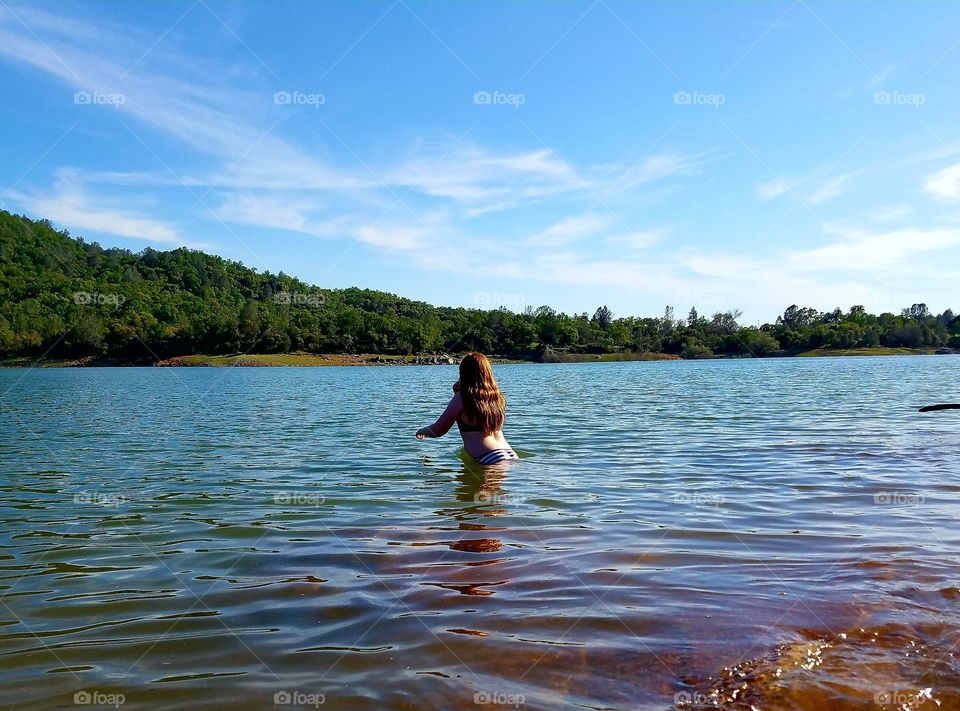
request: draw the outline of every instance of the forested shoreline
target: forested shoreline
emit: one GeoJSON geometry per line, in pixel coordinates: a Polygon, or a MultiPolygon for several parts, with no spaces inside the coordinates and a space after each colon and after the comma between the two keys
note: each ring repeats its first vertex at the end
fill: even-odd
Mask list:
{"type": "Polygon", "coordinates": [[[737,310],[701,315],[694,308],[680,319],[669,305],[661,317],[617,317],[604,305],[589,313],[568,315],[543,306],[522,311],[438,307],[382,292],[355,288],[323,289],[286,275],[261,272],[216,256],[183,248],[170,251],[108,249],[57,230],[48,222],[0,211],[0,358],[105,358],[123,362],[144,362],[197,354],[226,355],[242,353],[389,354],[450,354],[476,350],[516,359],[575,360],[591,355],[626,354],[639,358],[659,353],[687,358],[791,355],[817,349],[863,350],[883,348],[960,348],[960,320],[949,310],[933,315],[924,304],[915,304],[898,313],[870,314],[861,306],[824,312],[791,305],[774,323],[756,327],[741,326],[737,310]]]}

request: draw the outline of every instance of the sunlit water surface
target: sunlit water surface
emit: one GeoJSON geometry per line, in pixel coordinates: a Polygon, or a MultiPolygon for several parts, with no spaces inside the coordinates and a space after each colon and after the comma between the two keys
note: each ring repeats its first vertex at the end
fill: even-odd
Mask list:
{"type": "Polygon", "coordinates": [[[456,376],[454,367],[0,370],[0,698],[5,706],[74,707],[74,703],[199,708],[474,709],[487,700],[529,709],[579,708],[960,708],[960,452],[960,412],[917,414],[919,405],[960,399],[960,357],[913,357],[500,366],[496,371],[509,403],[506,434],[525,459],[485,476],[459,458],[459,437],[418,443],[412,433],[439,414],[456,376]]]}

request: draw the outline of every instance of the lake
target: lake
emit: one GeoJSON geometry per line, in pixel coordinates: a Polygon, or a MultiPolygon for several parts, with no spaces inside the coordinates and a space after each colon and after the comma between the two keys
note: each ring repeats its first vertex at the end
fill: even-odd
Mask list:
{"type": "Polygon", "coordinates": [[[921,405],[959,400],[960,357],[919,356],[502,366],[494,368],[509,402],[505,433],[524,460],[485,475],[461,459],[457,434],[419,443],[412,434],[437,416],[449,397],[456,367],[0,369],[0,604],[0,700],[33,708],[75,707],[478,709],[482,707],[627,709],[706,708],[960,708],[960,480],[960,412],[916,413],[921,405]]]}

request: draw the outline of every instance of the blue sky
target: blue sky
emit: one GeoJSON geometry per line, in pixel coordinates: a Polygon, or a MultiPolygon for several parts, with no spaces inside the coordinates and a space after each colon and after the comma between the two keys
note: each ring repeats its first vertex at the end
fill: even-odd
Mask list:
{"type": "Polygon", "coordinates": [[[792,303],[827,309],[863,304],[873,311],[895,310],[922,300],[934,310],[955,307],[960,266],[960,6],[947,3],[846,2],[434,2],[68,2],[18,4],[0,1],[0,202],[5,209],[51,219],[77,236],[128,249],[194,247],[327,287],[367,286],[442,305],[524,308],[544,304],[572,313],[607,304],[618,315],[657,315],[669,304],[678,312],[741,309],[748,324],[771,319],[792,303]]]}

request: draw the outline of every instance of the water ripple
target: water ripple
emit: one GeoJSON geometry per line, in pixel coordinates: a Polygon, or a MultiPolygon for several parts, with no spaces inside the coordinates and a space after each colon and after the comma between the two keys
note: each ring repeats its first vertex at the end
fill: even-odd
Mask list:
{"type": "Polygon", "coordinates": [[[960,360],[944,357],[500,366],[498,376],[509,400],[508,436],[525,457],[518,464],[483,473],[460,458],[456,439],[417,443],[411,433],[437,414],[456,375],[453,368],[194,369],[0,370],[0,389],[12,388],[0,404],[0,686],[5,703],[48,709],[72,705],[76,694],[120,695],[133,707],[263,708],[287,698],[330,708],[476,708],[476,699],[523,699],[526,709],[593,708],[960,708],[960,573],[957,505],[960,419],[952,412],[918,415],[918,406],[947,399],[943,384],[958,382],[960,360]]]}

